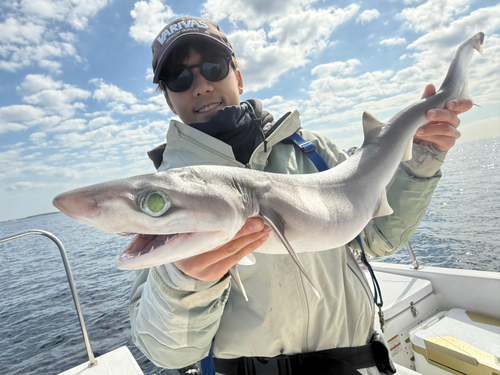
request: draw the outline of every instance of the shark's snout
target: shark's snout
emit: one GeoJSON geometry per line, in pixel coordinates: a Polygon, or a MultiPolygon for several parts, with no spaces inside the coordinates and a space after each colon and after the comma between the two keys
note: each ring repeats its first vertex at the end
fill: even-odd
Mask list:
{"type": "Polygon", "coordinates": [[[99,216],[100,210],[96,202],[93,198],[73,192],[67,192],[61,194],[57,196],[53,199],[52,204],[64,214],[77,220],[83,218],[90,219],[99,216]]]}

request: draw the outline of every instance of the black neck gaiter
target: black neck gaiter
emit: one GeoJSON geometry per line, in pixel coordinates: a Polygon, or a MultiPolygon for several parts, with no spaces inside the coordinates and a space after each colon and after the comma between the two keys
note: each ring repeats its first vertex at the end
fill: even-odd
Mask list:
{"type": "MultiPolygon", "coordinates": [[[[190,126],[218,139],[228,144],[232,147],[236,160],[247,165],[251,155],[257,146],[264,140],[263,123],[260,117],[258,117],[250,103],[243,102],[239,105],[227,107],[217,112],[208,122],[191,124],[190,126]]],[[[268,122],[268,116],[264,119],[268,122]]]]}

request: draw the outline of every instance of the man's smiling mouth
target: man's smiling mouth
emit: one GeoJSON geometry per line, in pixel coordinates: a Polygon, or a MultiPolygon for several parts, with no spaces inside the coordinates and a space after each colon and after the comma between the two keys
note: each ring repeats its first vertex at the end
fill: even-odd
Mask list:
{"type": "Polygon", "coordinates": [[[198,113],[202,113],[207,112],[220,105],[221,103],[222,102],[218,102],[216,103],[212,103],[201,108],[195,111],[198,113]]]}

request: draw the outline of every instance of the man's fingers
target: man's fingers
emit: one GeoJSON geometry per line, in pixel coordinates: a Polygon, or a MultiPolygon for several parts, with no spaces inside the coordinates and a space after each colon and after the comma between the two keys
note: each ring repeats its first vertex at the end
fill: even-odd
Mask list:
{"type": "Polygon", "coordinates": [[[213,250],[188,258],[175,262],[175,264],[181,271],[190,276],[205,281],[211,281],[216,279],[208,279],[207,274],[210,278],[212,274],[207,270],[214,265],[228,258],[233,259],[239,259],[235,261],[231,260],[225,263],[231,264],[222,274],[223,276],[231,266],[235,264],[249,253],[247,253],[239,258],[241,250],[245,249],[251,252],[261,246],[263,242],[260,240],[264,237],[268,238],[269,234],[272,229],[265,225],[261,231],[240,236],[213,250]]]}
{"type": "Polygon", "coordinates": [[[429,144],[433,144],[437,148],[444,151],[448,150],[454,145],[456,141],[461,135],[460,133],[454,126],[447,123],[439,123],[435,124],[429,124],[419,129],[416,136],[419,138],[414,141],[424,146],[429,144]]]}
{"type": "Polygon", "coordinates": [[[446,109],[447,109],[454,112],[458,115],[459,114],[467,111],[471,109],[473,105],[473,104],[472,100],[460,98],[462,99],[457,99],[451,100],[446,103],[446,109]]]}
{"type": "Polygon", "coordinates": [[[436,123],[447,123],[455,127],[459,127],[460,121],[456,113],[452,111],[445,109],[432,109],[427,112],[426,117],[429,121],[436,123]]]}
{"type": "Polygon", "coordinates": [[[251,218],[249,218],[239,231],[237,233],[234,238],[235,239],[253,233],[263,230],[266,226],[264,222],[261,218],[255,217],[251,218]]]}
{"type": "Polygon", "coordinates": [[[271,228],[266,226],[263,230],[255,233],[251,233],[234,239],[218,248],[217,250],[206,253],[204,254],[209,254],[214,253],[214,258],[217,261],[221,260],[224,258],[229,257],[235,254],[245,247],[258,240],[265,235],[267,235],[271,230],[271,228]]]}
{"type": "Polygon", "coordinates": [[[428,97],[432,95],[436,92],[435,86],[432,84],[430,84],[426,86],[424,92],[422,96],[422,99],[428,97]]]}
{"type": "Polygon", "coordinates": [[[441,136],[446,136],[458,138],[460,137],[460,133],[455,126],[448,123],[431,123],[433,124],[428,124],[418,129],[417,134],[418,138],[430,140],[431,137],[438,136],[443,135],[441,136]]]}
{"type": "Polygon", "coordinates": [[[257,240],[252,242],[235,253],[228,257],[227,257],[205,269],[200,276],[205,280],[216,280],[224,276],[228,271],[232,267],[240,261],[246,256],[258,248],[269,239],[270,233],[266,233],[265,235],[261,237],[257,240]]]}

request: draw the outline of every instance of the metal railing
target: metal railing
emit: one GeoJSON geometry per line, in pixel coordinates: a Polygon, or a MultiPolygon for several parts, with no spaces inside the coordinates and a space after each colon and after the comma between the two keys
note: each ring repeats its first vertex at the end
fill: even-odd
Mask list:
{"type": "Polygon", "coordinates": [[[406,244],[412,263],[414,269],[419,269],[420,267],[420,266],[417,259],[412,247],[409,241],[406,244]]]}
{"type": "Polygon", "coordinates": [[[34,229],[8,236],[0,239],[0,243],[15,239],[29,235],[42,235],[50,239],[58,246],[63,262],[70,287],[78,317],[82,331],[83,336],[89,359],[89,363],[88,367],[92,367],[98,364],[92,351],[85,325],[76,289],[73,277],[64,247],[60,240],[54,235],[52,233],[41,230],[34,229]]]}

